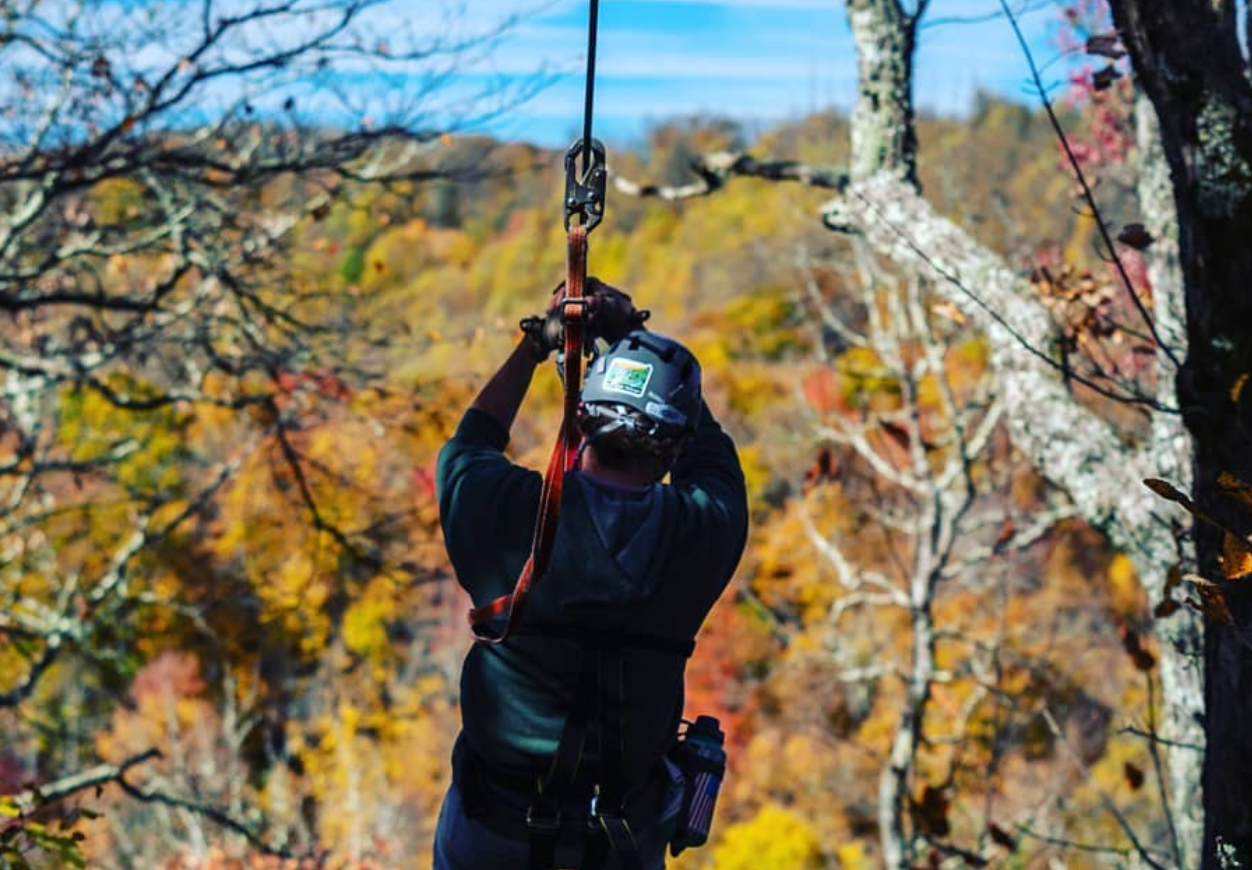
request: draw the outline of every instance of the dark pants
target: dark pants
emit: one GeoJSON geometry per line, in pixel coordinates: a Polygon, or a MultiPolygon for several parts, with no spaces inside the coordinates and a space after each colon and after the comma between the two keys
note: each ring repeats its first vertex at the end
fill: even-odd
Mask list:
{"type": "MultiPolygon", "coordinates": [[[[459,790],[454,783],[445,796],[435,837],[433,863],[434,870],[526,870],[529,846],[528,841],[507,839],[498,835],[466,815],[459,790]]],[[[666,846],[671,834],[682,790],[681,773],[671,768],[671,800],[667,800],[664,817],[645,830],[634,832],[645,870],[664,870],[666,846]]],[[[584,844],[580,843],[559,844],[556,854],[556,867],[578,867],[583,855],[584,844]]],[[[610,855],[604,870],[618,870],[619,866],[615,856],[610,855]]]]}

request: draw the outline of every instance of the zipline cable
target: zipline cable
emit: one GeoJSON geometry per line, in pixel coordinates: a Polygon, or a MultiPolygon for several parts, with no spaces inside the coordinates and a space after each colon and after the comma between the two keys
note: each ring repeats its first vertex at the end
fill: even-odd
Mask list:
{"type": "Polygon", "coordinates": [[[590,144],[592,140],[592,132],[598,23],[598,14],[599,0],[590,0],[584,113],[583,136],[583,174],[586,175],[590,169],[592,157],[590,144]]]}

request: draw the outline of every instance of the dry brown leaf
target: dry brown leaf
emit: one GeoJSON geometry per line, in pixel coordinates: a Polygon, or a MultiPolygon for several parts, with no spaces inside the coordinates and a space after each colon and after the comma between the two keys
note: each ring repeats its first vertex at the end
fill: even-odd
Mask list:
{"type": "Polygon", "coordinates": [[[1121,42],[1120,35],[1115,32],[1111,33],[1093,35],[1088,38],[1086,45],[1087,54],[1102,56],[1113,60],[1117,60],[1125,56],[1126,52],[1121,42]]]}
{"type": "MultiPolygon", "coordinates": [[[[1114,66],[1110,64],[1094,73],[1092,77],[1093,86],[1094,90],[1099,91],[1107,90],[1115,82],[1121,77],[1121,73],[1114,66]]],[[[1147,247],[1151,242],[1151,236],[1146,234],[1147,240],[1143,242],[1143,247],[1147,247]]],[[[1133,247],[1140,249],[1138,245],[1127,242],[1133,247]]]]}
{"type": "Polygon", "coordinates": [[[1252,547],[1247,540],[1227,531],[1223,536],[1223,550],[1221,558],[1222,572],[1224,577],[1228,580],[1237,580],[1252,575],[1252,547]]]}
{"type": "Polygon", "coordinates": [[[1228,531],[1225,527],[1199,508],[1190,498],[1168,482],[1160,479],[1149,478],[1142,481],[1146,486],[1159,496],[1165,499],[1179,504],[1197,520],[1208,524],[1224,531],[1228,531]]]}
{"type": "Polygon", "coordinates": [[[1230,390],[1231,401],[1237,403],[1241,396],[1243,390],[1251,375],[1248,373],[1242,373],[1235,381],[1230,390]]]}
{"type": "Polygon", "coordinates": [[[1181,605],[1177,600],[1166,598],[1159,603],[1154,609],[1153,613],[1155,617],[1159,619],[1169,617],[1181,609],[1181,605]]]}
{"type": "Polygon", "coordinates": [[[1229,624],[1233,621],[1232,615],[1226,602],[1224,593],[1220,586],[1204,577],[1188,573],[1183,579],[1191,585],[1198,596],[1198,599],[1189,599],[1187,603],[1194,609],[1213,621],[1229,624]]]}
{"type": "Polygon", "coordinates": [[[1132,791],[1137,791],[1144,785],[1144,771],[1128,761],[1124,763],[1124,774],[1128,785],[1132,791]]]}
{"type": "MultiPolygon", "coordinates": [[[[1118,241],[1136,250],[1144,250],[1152,244],[1154,239],[1142,223],[1132,223],[1126,225],[1118,236],[1118,241]]],[[[1113,71],[1115,79],[1117,71],[1113,71]]]]}
{"type": "Polygon", "coordinates": [[[931,310],[936,315],[941,316],[954,322],[959,325],[963,325],[967,319],[964,313],[953,303],[949,301],[943,301],[933,305],[931,310]]]}
{"type": "Polygon", "coordinates": [[[1013,538],[1016,533],[1016,527],[1012,518],[1008,516],[1005,520],[995,540],[994,545],[997,551],[1007,545],[1013,538]]]}
{"type": "Polygon", "coordinates": [[[947,836],[951,829],[947,816],[950,808],[950,802],[941,788],[926,784],[919,799],[913,802],[913,819],[919,830],[930,836],[947,836]]]}
{"type": "Polygon", "coordinates": [[[1146,672],[1152,670],[1155,665],[1155,660],[1151,653],[1144,647],[1137,631],[1125,627],[1122,631],[1123,646],[1131,658],[1136,669],[1146,672]]]}
{"type": "Polygon", "coordinates": [[[1182,505],[1190,511],[1193,506],[1191,500],[1183,493],[1167,481],[1155,478],[1147,478],[1143,482],[1146,486],[1159,496],[1182,505]]]}
{"type": "Polygon", "coordinates": [[[988,826],[988,833],[994,843],[1010,851],[1016,851],[1017,841],[1009,833],[999,826],[991,822],[988,826]]]}
{"type": "Polygon", "coordinates": [[[1252,485],[1247,484],[1229,472],[1221,472],[1218,476],[1217,481],[1218,487],[1224,494],[1248,507],[1252,507],[1252,485]]]}
{"type": "Polygon", "coordinates": [[[1182,570],[1180,564],[1175,564],[1168,570],[1165,587],[1167,590],[1178,587],[1182,584],[1183,580],[1182,570]]]}

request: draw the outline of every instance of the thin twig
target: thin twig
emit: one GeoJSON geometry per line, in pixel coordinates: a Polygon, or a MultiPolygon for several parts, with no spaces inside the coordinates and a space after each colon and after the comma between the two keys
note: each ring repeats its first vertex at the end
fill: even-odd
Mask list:
{"type": "MultiPolygon", "coordinates": [[[[1159,743],[1154,739],[1149,739],[1148,744],[1163,810],[1170,837],[1171,846],[1176,867],[1183,870],[1184,864],[1181,847],[1170,803],[1164,768],[1160,754],[1159,743]]],[[[1155,681],[1150,670],[1146,675],[1148,695],[1147,702],[1148,730],[1151,735],[1156,735],[1156,700],[1155,681]]]]}
{"type": "Polygon", "coordinates": [[[1148,732],[1132,727],[1124,727],[1117,732],[1120,733],[1129,734],[1145,738],[1153,742],[1173,748],[1180,748],[1200,752],[1204,752],[1204,747],[1196,744],[1172,740],[1162,737],[1158,734],[1148,732]]]}
{"type": "Polygon", "coordinates": [[[1014,32],[1030,69],[1037,93],[1078,181],[1109,255],[1136,308],[1150,331],[1156,344],[1177,368],[1181,368],[1181,362],[1172,349],[1159,334],[1154,320],[1130,277],[1120,256],[1089,184],[1061,123],[1056,115],[1032,53],[1015,16],[1005,0],[998,1],[1014,32]]]}
{"type": "Polygon", "coordinates": [[[183,810],[202,816],[222,827],[239,834],[253,847],[264,854],[285,859],[293,857],[294,853],[284,846],[273,846],[255,831],[219,808],[173,796],[158,791],[142,789],[129,782],[123,772],[115,780],[124,793],[142,803],[152,803],[183,810]]]}
{"type": "Polygon", "coordinates": [[[1100,854],[1114,854],[1127,857],[1132,853],[1132,849],[1124,847],[1116,847],[1078,842],[1055,836],[1037,832],[1025,825],[1019,824],[1014,827],[1022,836],[1048,844],[1081,851],[1100,854]]]}
{"type": "Polygon", "coordinates": [[[1156,860],[1150,851],[1142,844],[1129,821],[1092,775],[1087,765],[1072,747],[1049,709],[1044,706],[1042,713],[1044,719],[1055,739],[1067,752],[1079,768],[1091,781],[1105,809],[1114,819],[1133,846],[1135,851],[1143,861],[1155,870],[1166,870],[1165,866],[1156,860]]]}

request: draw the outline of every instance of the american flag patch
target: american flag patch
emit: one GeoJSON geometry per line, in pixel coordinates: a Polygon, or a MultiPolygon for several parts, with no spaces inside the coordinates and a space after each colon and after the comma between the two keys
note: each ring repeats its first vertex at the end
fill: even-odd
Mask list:
{"type": "Polygon", "coordinates": [[[711,828],[712,817],[720,784],[720,780],[707,773],[698,773],[694,782],[692,803],[688,816],[688,827],[693,832],[698,832],[703,836],[707,836],[711,828]]]}

